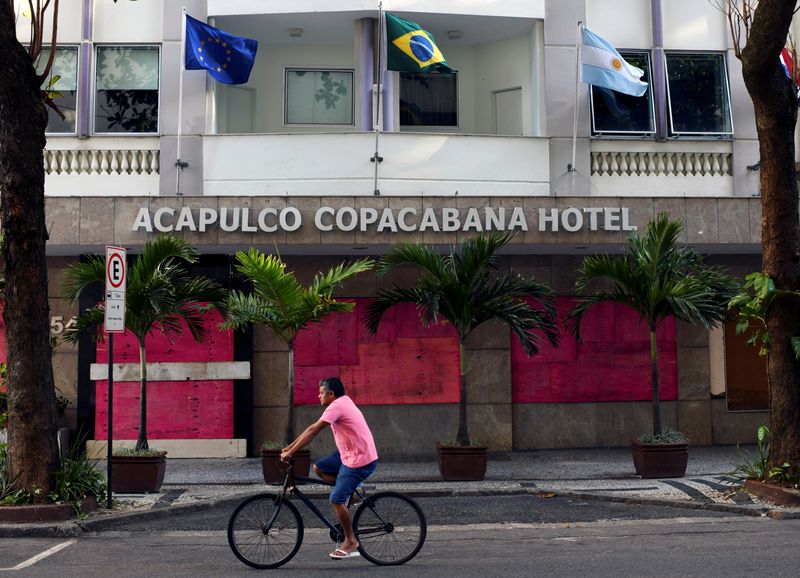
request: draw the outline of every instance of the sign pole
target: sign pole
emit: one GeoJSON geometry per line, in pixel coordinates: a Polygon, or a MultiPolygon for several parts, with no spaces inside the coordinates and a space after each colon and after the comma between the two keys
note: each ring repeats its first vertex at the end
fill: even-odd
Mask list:
{"type": "Polygon", "coordinates": [[[113,347],[114,333],[124,333],[125,327],[126,268],[127,270],[126,260],[127,252],[125,248],[110,246],[106,246],[106,267],[104,331],[108,334],[108,359],[107,392],[108,396],[107,437],[107,481],[108,485],[107,500],[108,509],[112,508],[112,477],[113,445],[113,347]]]}
{"type": "Polygon", "coordinates": [[[108,348],[108,418],[107,429],[108,433],[107,460],[107,507],[110,511],[112,507],[112,481],[113,433],[113,348],[114,334],[110,333],[108,336],[109,343],[108,348]]]}

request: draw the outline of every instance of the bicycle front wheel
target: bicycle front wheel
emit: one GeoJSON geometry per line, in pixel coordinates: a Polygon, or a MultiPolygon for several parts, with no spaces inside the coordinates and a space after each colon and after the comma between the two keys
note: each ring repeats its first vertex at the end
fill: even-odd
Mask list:
{"type": "Polygon", "coordinates": [[[304,530],[302,519],[296,507],[289,501],[271,493],[265,493],[248,498],[235,509],[228,523],[228,542],[235,556],[248,566],[259,569],[276,568],[288,562],[297,552],[302,542],[304,530]]]}
{"type": "Polygon", "coordinates": [[[426,519],[420,507],[413,499],[396,492],[386,491],[367,496],[357,510],[353,520],[353,527],[360,545],[359,550],[362,556],[376,565],[400,565],[412,559],[420,550],[426,538],[427,526],[426,519]]]}

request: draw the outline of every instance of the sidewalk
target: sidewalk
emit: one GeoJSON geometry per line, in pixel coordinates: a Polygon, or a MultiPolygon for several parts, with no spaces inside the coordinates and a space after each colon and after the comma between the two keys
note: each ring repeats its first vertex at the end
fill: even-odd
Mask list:
{"type": "MultiPolygon", "coordinates": [[[[727,476],[742,459],[736,446],[691,447],[688,467],[684,478],[656,480],[639,478],[634,472],[629,449],[547,450],[491,454],[485,480],[478,482],[445,482],[440,478],[434,454],[422,461],[383,461],[368,482],[368,488],[400,491],[416,497],[437,496],[524,494],[556,495],[575,499],[613,501],[699,509],[720,510],[750,516],[800,517],[800,509],[781,508],[760,502],[741,492],[736,492],[737,482],[727,476]]],[[[78,534],[83,531],[97,532],[120,524],[120,517],[158,518],[188,511],[197,511],[222,504],[235,504],[245,496],[270,489],[262,479],[260,458],[226,459],[168,459],[165,481],[160,493],[139,495],[117,494],[113,497],[122,504],[121,513],[92,515],[89,519],[60,526],[33,524],[24,527],[0,524],[0,536],[78,534]]],[[[330,488],[320,485],[306,485],[303,491],[311,496],[327,496],[330,488]]],[[[105,462],[98,462],[98,467],[105,472],[105,462]]]]}

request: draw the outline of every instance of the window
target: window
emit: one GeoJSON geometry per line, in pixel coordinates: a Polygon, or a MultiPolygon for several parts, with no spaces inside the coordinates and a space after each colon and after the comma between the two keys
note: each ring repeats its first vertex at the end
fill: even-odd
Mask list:
{"type": "MultiPolygon", "coordinates": [[[[50,134],[74,134],[76,130],[77,72],[78,54],[78,47],[58,47],[56,51],[48,79],[44,82],[44,88],[50,92],[50,96],[53,102],[65,117],[63,120],[52,107],[47,106],[48,120],[46,132],[50,134]]],[[[50,56],[50,50],[44,48],[37,64],[37,72],[41,73],[44,69],[50,56]]]]}
{"type": "Polygon", "coordinates": [[[621,56],[630,64],[644,71],[642,80],[649,83],[648,91],[641,97],[632,96],[601,87],[592,85],[590,89],[590,98],[592,117],[592,133],[599,135],[651,135],[655,133],[654,114],[652,95],[652,81],[649,54],[641,52],[621,52],[621,56]]]}
{"type": "Polygon", "coordinates": [[[758,347],[748,344],[747,340],[751,337],[752,332],[737,336],[735,331],[736,321],[731,319],[725,323],[724,329],[725,349],[725,368],[728,411],[769,410],[769,399],[766,358],[758,355],[758,347]]]}
{"type": "Polygon", "coordinates": [[[96,85],[95,118],[94,131],[98,133],[156,133],[158,129],[159,82],[159,49],[155,47],[133,47],[107,46],[97,48],[96,85]]]}
{"type": "Polygon", "coordinates": [[[666,54],[667,89],[669,108],[670,132],[675,135],[731,135],[733,131],[730,110],[730,97],[724,55],[711,53],[697,54],[681,53],[675,52],[666,54]]]}
{"type": "Polygon", "coordinates": [[[435,73],[414,73],[400,72],[400,126],[453,127],[458,127],[458,107],[457,74],[447,75],[435,73]]]}
{"type": "Polygon", "coordinates": [[[285,69],[285,125],[353,125],[353,105],[353,71],[347,70],[285,69]]]}

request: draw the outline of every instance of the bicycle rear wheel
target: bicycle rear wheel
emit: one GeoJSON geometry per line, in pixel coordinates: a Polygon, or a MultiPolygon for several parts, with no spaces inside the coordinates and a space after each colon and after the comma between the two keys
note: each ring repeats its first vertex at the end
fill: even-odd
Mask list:
{"type": "Polygon", "coordinates": [[[235,556],[248,566],[259,569],[275,568],[286,563],[296,554],[303,540],[304,526],[297,508],[290,502],[272,493],[264,493],[249,498],[237,506],[230,518],[228,526],[228,542],[235,556]]]}
{"type": "Polygon", "coordinates": [[[413,499],[396,492],[386,491],[367,496],[356,512],[353,521],[354,530],[360,544],[359,551],[364,558],[377,565],[400,565],[412,559],[420,550],[426,538],[427,526],[424,514],[419,506],[413,499]]]}

